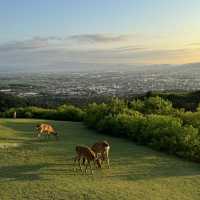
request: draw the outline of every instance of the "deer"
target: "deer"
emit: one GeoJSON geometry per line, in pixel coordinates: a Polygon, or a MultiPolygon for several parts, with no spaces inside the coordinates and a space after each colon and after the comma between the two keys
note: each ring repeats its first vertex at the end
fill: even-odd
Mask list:
{"type": "MultiPolygon", "coordinates": [[[[92,175],[93,173],[92,169],[91,164],[90,162],[92,161],[97,164],[99,168],[101,168],[101,164],[99,159],[98,156],[97,157],[95,153],[90,147],[84,146],[76,146],[75,150],[76,150],[77,155],[74,160],[74,166],[77,160],[78,161],[80,170],[81,170],[82,173],[83,171],[81,165],[81,159],[85,160],[84,161],[84,165],[86,160],[87,162],[85,166],[85,172],[86,174],[87,170],[88,165],[89,165],[91,173],[92,175]]],[[[74,169],[75,171],[75,168],[74,169]]]]}
{"type": "MultiPolygon", "coordinates": [[[[110,168],[109,155],[110,146],[108,142],[106,141],[101,141],[103,142],[98,142],[94,144],[93,144],[91,148],[98,158],[99,162],[101,162],[101,166],[102,165],[104,160],[105,161],[107,162],[107,167],[110,168]]],[[[85,158],[83,158],[83,166],[85,163],[85,158]]]]}
{"type": "Polygon", "coordinates": [[[101,141],[103,142],[98,142],[92,145],[91,149],[95,152],[96,155],[100,155],[102,160],[102,164],[104,160],[105,161],[107,162],[107,167],[110,168],[109,154],[110,146],[108,142],[106,141],[101,141]]]}
{"type": "Polygon", "coordinates": [[[42,136],[40,135],[43,134],[47,136],[47,139],[50,135],[54,135],[57,140],[58,138],[58,134],[50,124],[40,123],[42,124],[37,124],[36,126],[36,130],[37,130],[39,131],[38,136],[38,137],[42,136]]]}

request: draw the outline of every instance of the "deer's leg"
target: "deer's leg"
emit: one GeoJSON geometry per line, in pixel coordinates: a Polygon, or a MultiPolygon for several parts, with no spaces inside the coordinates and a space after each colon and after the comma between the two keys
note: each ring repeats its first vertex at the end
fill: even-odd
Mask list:
{"type": "Polygon", "coordinates": [[[80,162],[80,158],[81,160],[80,156],[77,155],[74,159],[74,171],[76,171],[76,162],[78,162],[79,168],[82,172],[82,170],[80,162]]]}
{"type": "Polygon", "coordinates": [[[38,133],[38,138],[41,137],[42,132],[42,128],[38,133]]]}
{"type": "Polygon", "coordinates": [[[105,153],[105,158],[107,162],[107,167],[110,168],[109,154],[109,150],[107,149],[105,153]]]}
{"type": "Polygon", "coordinates": [[[74,159],[74,163],[73,170],[76,171],[76,167],[77,155],[74,159]]]}
{"type": "Polygon", "coordinates": [[[93,174],[93,173],[90,161],[88,161],[88,163],[90,167],[91,174],[93,174]]]}
{"type": "Polygon", "coordinates": [[[105,153],[100,153],[101,164],[103,167],[103,164],[106,159],[105,153]]]}
{"type": "Polygon", "coordinates": [[[84,158],[83,157],[82,164],[85,165],[85,163],[86,159],[84,158]]]}
{"type": "Polygon", "coordinates": [[[85,173],[87,173],[88,162],[85,166],[85,173]]]}
{"type": "MultiPolygon", "coordinates": [[[[74,170],[75,172],[77,170],[76,165],[77,160],[79,164],[80,158],[81,157],[77,156],[74,158],[74,170]]],[[[81,168],[80,166],[80,170],[83,170],[81,168]]]]}
{"type": "Polygon", "coordinates": [[[81,161],[80,156],[78,160],[80,171],[83,172],[81,165],[81,161]]]}
{"type": "Polygon", "coordinates": [[[110,168],[110,164],[109,157],[107,157],[107,164],[108,168],[110,168]]]}
{"type": "Polygon", "coordinates": [[[94,166],[94,168],[97,168],[95,159],[93,162],[94,166]]]}
{"type": "Polygon", "coordinates": [[[92,175],[93,172],[92,171],[91,164],[89,160],[87,160],[87,163],[85,169],[85,173],[87,173],[87,169],[88,165],[89,165],[91,173],[92,175]]]}

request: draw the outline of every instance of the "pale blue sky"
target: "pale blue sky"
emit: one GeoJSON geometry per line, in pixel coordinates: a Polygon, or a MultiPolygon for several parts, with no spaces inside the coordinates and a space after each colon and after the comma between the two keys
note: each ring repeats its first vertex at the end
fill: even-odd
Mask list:
{"type": "Polygon", "coordinates": [[[186,26],[191,27],[189,26],[199,25],[200,1],[198,0],[115,0],[41,0],[0,0],[0,9],[1,41],[7,40],[20,39],[37,35],[44,36],[55,35],[62,36],[74,34],[97,33],[106,33],[104,32],[114,33],[151,32],[162,33],[165,31],[170,32],[174,29],[178,30],[186,26]]]}
{"type": "Polygon", "coordinates": [[[119,63],[174,63],[197,62],[199,57],[200,39],[200,0],[0,0],[0,58],[4,57],[4,62],[0,61],[0,65],[10,64],[5,59],[5,57],[12,55],[21,60],[22,65],[24,60],[30,59],[26,56],[33,45],[34,53],[39,54],[38,51],[52,50],[54,51],[59,49],[59,61],[74,61],[73,55],[80,62],[100,62],[99,57],[103,57],[102,51],[109,54],[107,62],[119,63]],[[127,47],[128,45],[131,50],[123,56],[124,52],[119,57],[119,52],[115,55],[114,50],[127,47]],[[80,50],[86,52],[85,57],[79,52],[80,50]],[[73,50],[73,54],[68,50],[70,45],[73,50]],[[135,48],[139,48],[140,51],[135,52],[135,48]],[[88,55],[88,51],[92,51],[92,55],[88,55]],[[76,56],[81,54],[80,59],[76,56]],[[12,51],[17,49],[17,53],[12,51]]]}

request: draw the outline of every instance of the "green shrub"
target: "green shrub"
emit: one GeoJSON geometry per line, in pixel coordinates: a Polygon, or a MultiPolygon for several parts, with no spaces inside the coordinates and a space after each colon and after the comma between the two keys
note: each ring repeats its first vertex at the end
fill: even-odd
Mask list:
{"type": "Polygon", "coordinates": [[[132,100],[134,101],[130,102],[130,109],[141,112],[142,114],[145,110],[145,107],[144,109],[145,105],[144,101],[143,101],[139,99],[135,99],[137,100],[132,100]]]}
{"type": "Polygon", "coordinates": [[[162,151],[192,160],[196,161],[200,161],[200,111],[194,112],[187,112],[183,109],[173,109],[171,102],[170,102],[159,97],[151,97],[144,100],[133,100],[129,105],[124,101],[116,98],[107,104],[103,103],[99,104],[93,103],[88,105],[84,110],[74,106],[66,104],[61,106],[56,109],[47,109],[35,107],[12,108],[1,114],[1,116],[8,117],[13,117],[13,113],[17,111],[17,117],[30,118],[36,118],[58,120],[84,121],[87,126],[95,129],[104,134],[127,138],[137,143],[145,145],[157,150],[162,151]]]}
{"type": "Polygon", "coordinates": [[[24,115],[25,118],[33,118],[33,114],[30,112],[25,112],[24,115]]]}
{"type": "Polygon", "coordinates": [[[85,117],[85,122],[89,127],[94,128],[103,133],[119,137],[126,137],[140,144],[147,145],[154,149],[167,152],[173,154],[193,160],[200,161],[200,140],[199,136],[200,122],[200,112],[193,113],[191,112],[186,112],[182,109],[173,109],[171,102],[170,102],[159,97],[151,97],[143,101],[139,100],[135,100],[130,103],[129,108],[123,100],[115,99],[109,104],[91,104],[87,107],[85,117]]]}
{"type": "Polygon", "coordinates": [[[80,108],[75,107],[71,105],[64,105],[56,109],[47,109],[35,107],[14,108],[12,108],[4,112],[4,117],[13,117],[13,113],[16,112],[17,114],[17,118],[37,118],[42,119],[61,120],[82,121],[84,113],[80,108]]]}
{"type": "Polygon", "coordinates": [[[86,113],[84,117],[84,120],[87,126],[93,128],[97,128],[97,124],[100,120],[104,119],[105,116],[109,114],[109,109],[108,105],[103,103],[101,104],[100,104],[93,103],[88,105],[85,111],[86,113]]]}
{"type": "Polygon", "coordinates": [[[194,127],[199,129],[200,131],[200,112],[184,112],[180,114],[180,118],[182,119],[184,124],[192,125],[194,127]]]}
{"type": "Polygon", "coordinates": [[[83,110],[82,110],[79,108],[72,105],[63,105],[59,107],[58,107],[56,115],[56,119],[63,120],[78,121],[82,121],[83,119],[84,114],[83,110]]]}

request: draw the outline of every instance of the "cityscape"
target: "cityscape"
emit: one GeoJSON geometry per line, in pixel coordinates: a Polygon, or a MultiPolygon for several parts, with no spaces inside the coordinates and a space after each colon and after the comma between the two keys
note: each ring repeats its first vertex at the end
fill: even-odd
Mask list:
{"type": "Polygon", "coordinates": [[[105,71],[71,72],[57,73],[59,72],[41,73],[2,73],[0,76],[1,81],[0,84],[0,92],[12,94],[19,96],[34,96],[51,95],[53,96],[75,98],[101,96],[111,96],[124,97],[138,94],[142,94],[151,91],[194,91],[200,89],[200,69],[198,68],[198,64],[187,64],[189,65],[173,66],[161,66],[145,68],[134,70],[129,70],[119,71],[115,70],[105,71]]]}

